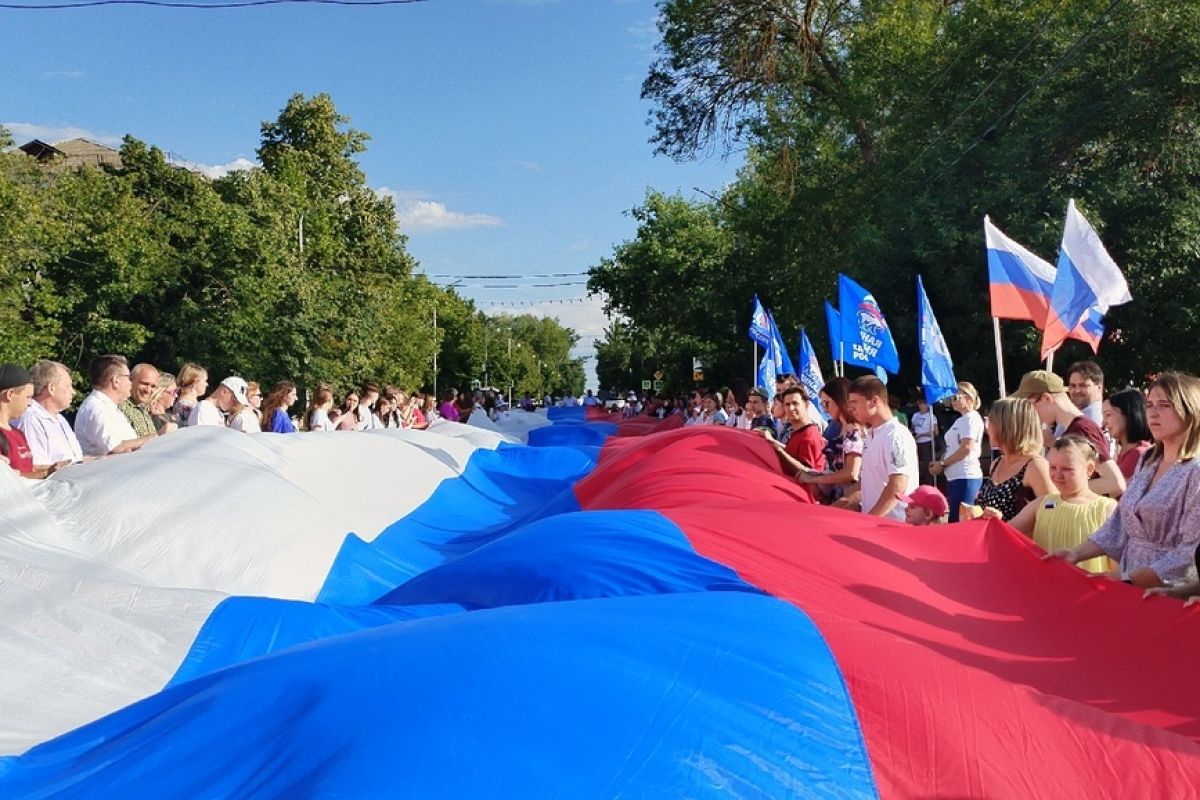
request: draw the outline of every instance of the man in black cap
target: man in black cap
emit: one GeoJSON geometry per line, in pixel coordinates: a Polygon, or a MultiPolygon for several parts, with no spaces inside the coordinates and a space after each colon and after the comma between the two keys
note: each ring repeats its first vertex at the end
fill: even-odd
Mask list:
{"type": "Polygon", "coordinates": [[[749,389],[746,406],[746,413],[750,419],[750,430],[762,430],[769,435],[772,440],[778,437],[778,430],[775,420],[770,414],[769,409],[770,399],[767,392],[764,388],[757,386],[749,389]]]}
{"type": "Polygon", "coordinates": [[[0,365],[0,453],[11,468],[23,476],[32,477],[42,477],[46,475],[35,475],[31,451],[23,433],[10,424],[25,411],[33,394],[33,381],[28,371],[16,364],[7,363],[0,365]]]}

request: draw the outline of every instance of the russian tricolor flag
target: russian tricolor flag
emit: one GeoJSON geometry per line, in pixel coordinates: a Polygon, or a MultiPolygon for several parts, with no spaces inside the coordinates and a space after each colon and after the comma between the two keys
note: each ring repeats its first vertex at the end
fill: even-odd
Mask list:
{"type": "MultiPolygon", "coordinates": [[[[1049,315],[1057,271],[1055,267],[1003,233],[985,216],[984,222],[992,316],[999,319],[1032,321],[1039,329],[1044,329],[1049,315]]],[[[1098,351],[1104,332],[1104,311],[1093,305],[1087,309],[1086,315],[1067,337],[1088,343],[1094,352],[1098,351]]]]}
{"type": "Polygon", "coordinates": [[[751,432],[642,418],[613,424],[593,409],[561,409],[539,420],[515,411],[500,430],[522,429],[526,444],[460,438],[470,427],[446,423],[429,432],[387,431],[247,437],[224,429],[187,429],[126,457],[68,468],[35,492],[0,473],[0,499],[20,514],[0,519],[0,672],[0,741],[42,741],[0,760],[1,797],[842,798],[1071,798],[1190,797],[1200,785],[1200,700],[1190,688],[1200,656],[1200,615],[1165,597],[1144,601],[1135,587],[1090,577],[1061,561],[1044,561],[1033,542],[996,520],[920,529],[802,502],[802,488],[782,473],[772,445],[751,432]],[[163,659],[161,636],[190,626],[195,607],[211,608],[166,684],[71,726],[61,696],[88,698],[137,681],[150,655],[163,659]],[[164,497],[195,496],[211,477],[222,490],[199,497],[180,524],[168,513],[147,515],[164,497]],[[119,520],[87,515],[115,477],[125,515],[119,520]],[[396,520],[372,532],[366,526],[391,501],[396,520]],[[74,659],[80,641],[106,648],[104,658],[74,659]],[[328,549],[339,519],[359,526],[328,549]],[[325,572],[308,591],[298,569],[325,572]],[[57,662],[73,662],[75,677],[65,681],[57,662]],[[33,714],[38,705],[61,712],[54,720],[33,714]]]}
{"type": "Polygon", "coordinates": [[[1132,298],[1123,274],[1105,249],[1099,237],[1071,200],[1069,204],[1060,252],[1058,266],[1045,326],[1042,347],[1042,358],[1048,356],[1082,323],[1088,319],[1090,309],[1096,309],[1102,315],[1112,306],[1130,302],[1132,298]]]}

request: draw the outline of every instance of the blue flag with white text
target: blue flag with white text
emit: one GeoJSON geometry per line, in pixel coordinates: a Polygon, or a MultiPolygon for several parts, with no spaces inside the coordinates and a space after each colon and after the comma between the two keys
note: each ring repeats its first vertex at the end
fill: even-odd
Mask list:
{"type": "Polygon", "coordinates": [[[839,275],[839,302],[841,321],[840,336],[844,362],[874,370],[882,376],[882,369],[893,374],[898,373],[900,365],[897,350],[885,318],[876,300],[866,289],[845,275],[839,275]]]}
{"type": "Polygon", "coordinates": [[[804,329],[801,328],[798,360],[799,370],[797,374],[801,383],[805,388],[817,412],[825,419],[829,418],[819,402],[818,395],[825,383],[816,355],[804,329]]]}
{"type": "Polygon", "coordinates": [[[781,333],[771,313],[768,310],[768,315],[772,337],[772,349],[774,357],[775,371],[777,375],[788,374],[796,375],[796,371],[783,340],[781,333]]]}
{"type": "Polygon", "coordinates": [[[764,348],[770,348],[772,340],[772,323],[767,311],[755,293],[754,298],[754,305],[748,334],[751,339],[764,348]]]}
{"type": "Polygon", "coordinates": [[[921,381],[926,400],[931,405],[957,392],[957,382],[954,375],[952,360],[944,338],[932,310],[920,276],[917,276],[919,345],[921,358],[921,381]]]}

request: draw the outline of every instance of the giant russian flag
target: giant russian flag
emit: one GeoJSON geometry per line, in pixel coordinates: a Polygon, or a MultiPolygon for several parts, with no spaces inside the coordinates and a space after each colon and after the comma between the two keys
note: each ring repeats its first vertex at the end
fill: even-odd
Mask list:
{"type": "Polygon", "coordinates": [[[130,456],[74,467],[33,488],[0,477],[6,511],[0,535],[0,728],[11,757],[0,760],[0,797],[952,797],[956,798],[1189,797],[1200,783],[1200,703],[1190,685],[1200,651],[1200,612],[1042,559],[1035,545],[997,521],[919,529],[801,503],[801,488],[783,476],[771,446],[751,432],[644,419],[612,424],[592,410],[564,409],[543,418],[515,413],[494,432],[446,423],[427,433],[385,431],[250,437],[224,430],[185,430],[130,456]]]}
{"type": "MultiPolygon", "coordinates": [[[[989,274],[989,288],[992,316],[1001,319],[1032,321],[1039,329],[1044,329],[1048,317],[1057,271],[1055,267],[1003,233],[985,216],[984,220],[986,248],[989,274]]],[[[1103,322],[1104,311],[1093,305],[1087,309],[1087,314],[1067,337],[1085,342],[1097,353],[1105,330],[1103,322]]]]}

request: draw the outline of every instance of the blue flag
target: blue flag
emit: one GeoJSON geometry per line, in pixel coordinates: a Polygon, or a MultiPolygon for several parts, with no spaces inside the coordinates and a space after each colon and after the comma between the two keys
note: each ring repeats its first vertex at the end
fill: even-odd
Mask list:
{"type": "Polygon", "coordinates": [[[839,344],[841,340],[841,324],[840,315],[837,309],[826,300],[824,304],[827,326],[827,330],[831,348],[831,354],[832,360],[835,364],[842,360],[840,352],[839,344]]]}
{"type": "Polygon", "coordinates": [[[775,382],[776,374],[774,354],[770,351],[774,348],[768,347],[767,352],[762,356],[757,373],[757,385],[766,390],[769,400],[773,400],[775,392],[775,382]]]}
{"type": "Polygon", "coordinates": [[[768,313],[755,294],[753,311],[748,334],[751,339],[764,348],[770,348],[772,340],[772,323],[768,313]]]}
{"type": "Polygon", "coordinates": [[[917,278],[919,344],[921,359],[921,375],[922,385],[927,402],[932,405],[957,392],[957,382],[954,375],[952,361],[944,338],[932,310],[919,274],[917,278]]]}
{"type": "Polygon", "coordinates": [[[899,360],[897,350],[883,313],[872,295],[863,287],[844,275],[839,275],[839,304],[841,311],[841,338],[845,362],[874,370],[882,376],[882,369],[895,375],[899,370],[899,360]]]}
{"type": "Polygon", "coordinates": [[[799,367],[798,378],[806,390],[815,408],[822,418],[830,419],[818,401],[818,396],[825,383],[815,353],[804,329],[801,327],[799,350],[799,367]]]}
{"type": "Polygon", "coordinates": [[[775,372],[777,375],[788,374],[796,375],[796,371],[783,340],[781,333],[771,313],[768,311],[768,315],[772,337],[772,350],[774,357],[775,372]]]}

